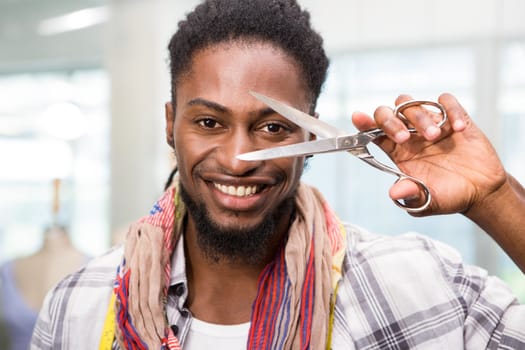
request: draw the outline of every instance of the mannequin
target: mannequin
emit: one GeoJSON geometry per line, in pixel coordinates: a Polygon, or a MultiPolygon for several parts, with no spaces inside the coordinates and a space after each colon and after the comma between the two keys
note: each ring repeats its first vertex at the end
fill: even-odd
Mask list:
{"type": "Polygon", "coordinates": [[[60,181],[55,179],[54,184],[53,217],[53,225],[45,230],[42,247],[36,252],[30,255],[9,261],[0,267],[0,309],[2,309],[1,321],[7,328],[12,350],[27,349],[37,315],[46,294],[59,281],[68,274],[76,270],[88,260],[87,256],[75,248],[71,241],[66,228],[56,223],[59,210],[59,193],[60,181]]]}
{"type": "Polygon", "coordinates": [[[65,228],[55,224],[44,232],[44,242],[40,250],[31,255],[17,259],[13,263],[13,273],[16,284],[23,298],[30,307],[35,310],[39,310],[46,293],[50,289],[59,281],[68,274],[74,271],[79,267],[86,262],[86,256],[75,248],[70,241],[69,236],[65,228]]]}

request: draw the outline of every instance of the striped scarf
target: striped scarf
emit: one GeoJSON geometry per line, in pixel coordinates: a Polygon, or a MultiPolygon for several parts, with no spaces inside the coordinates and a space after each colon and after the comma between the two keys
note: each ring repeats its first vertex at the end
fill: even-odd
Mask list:
{"type": "MultiPolygon", "coordinates": [[[[346,241],[346,234],[340,222],[317,190],[302,183],[298,189],[296,200],[297,215],[290,228],[287,242],[272,262],[265,267],[259,278],[257,295],[253,305],[247,350],[269,349],[330,349],[331,331],[337,286],[340,276],[346,241]]],[[[181,349],[180,343],[167,324],[166,315],[166,303],[171,269],[170,258],[181,232],[185,209],[177,190],[177,186],[172,186],[154,206],[149,215],[130,227],[127,235],[123,259],[119,267],[99,349],[109,349],[114,335],[122,349],[181,349]]]]}

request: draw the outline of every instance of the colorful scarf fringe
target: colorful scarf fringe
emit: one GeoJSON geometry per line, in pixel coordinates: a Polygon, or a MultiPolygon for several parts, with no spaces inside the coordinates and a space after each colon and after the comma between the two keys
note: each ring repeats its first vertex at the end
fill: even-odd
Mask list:
{"type": "MultiPolygon", "coordinates": [[[[247,350],[275,349],[330,349],[331,331],[337,284],[341,277],[341,270],[346,244],[346,234],[342,225],[317,190],[301,183],[297,196],[297,216],[289,231],[288,241],[274,261],[267,265],[259,277],[258,292],[253,308],[247,350]]],[[[127,236],[123,260],[119,267],[114,287],[114,308],[111,304],[108,312],[100,349],[110,349],[109,339],[113,339],[113,333],[122,349],[181,349],[179,342],[167,324],[165,312],[171,269],[170,258],[176,243],[180,236],[185,209],[175,187],[171,187],[154,206],[150,214],[131,226],[127,236]]]]}

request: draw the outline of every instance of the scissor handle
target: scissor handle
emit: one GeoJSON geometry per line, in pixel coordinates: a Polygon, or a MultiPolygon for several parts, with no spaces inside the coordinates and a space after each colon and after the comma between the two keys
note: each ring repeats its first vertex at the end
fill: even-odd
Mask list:
{"type": "Polygon", "coordinates": [[[425,202],[421,206],[415,207],[411,207],[400,200],[393,200],[395,204],[410,213],[418,213],[423,211],[427,209],[432,201],[432,197],[428,187],[420,180],[416,178],[412,177],[401,172],[398,172],[401,174],[395,182],[396,183],[402,180],[407,179],[415,183],[423,191],[425,202]]]}
{"type": "MultiPolygon", "coordinates": [[[[407,117],[403,113],[404,110],[415,106],[432,106],[438,109],[442,115],[442,119],[438,122],[437,127],[441,128],[446,122],[448,118],[445,108],[441,104],[437,102],[424,100],[411,100],[404,102],[395,107],[394,111],[394,115],[401,119],[408,126],[410,123],[407,117]]],[[[416,132],[416,128],[408,128],[408,132],[414,133],[416,132]]]]}
{"type": "Polygon", "coordinates": [[[416,207],[412,207],[404,203],[400,200],[393,200],[396,205],[409,213],[418,213],[423,211],[428,208],[432,200],[432,197],[429,188],[420,180],[416,178],[410,176],[404,173],[397,169],[391,167],[378,161],[371,155],[366,147],[362,147],[362,148],[354,150],[349,151],[360,159],[372,166],[380,170],[394,175],[398,177],[395,183],[405,179],[409,180],[415,183],[423,191],[425,202],[421,205],[416,207]]]}

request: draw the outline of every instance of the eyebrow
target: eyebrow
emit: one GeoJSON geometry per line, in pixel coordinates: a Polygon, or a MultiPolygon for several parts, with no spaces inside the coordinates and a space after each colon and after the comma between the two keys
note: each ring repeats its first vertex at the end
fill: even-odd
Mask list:
{"type": "Polygon", "coordinates": [[[266,108],[264,108],[258,111],[258,115],[259,115],[263,117],[273,114],[280,114],[269,107],[266,108]]]}
{"type": "Polygon", "coordinates": [[[214,102],[201,98],[197,98],[190,100],[187,104],[190,106],[195,106],[199,105],[207,107],[223,113],[229,111],[229,109],[224,106],[214,102]]]}
{"type": "MultiPolygon", "coordinates": [[[[201,98],[197,98],[190,100],[187,104],[187,105],[192,106],[204,106],[206,107],[222,113],[226,113],[230,111],[228,108],[222,105],[212,101],[201,98]]],[[[267,116],[275,113],[276,114],[280,114],[275,111],[269,107],[256,111],[255,113],[260,116],[267,116]]]]}

